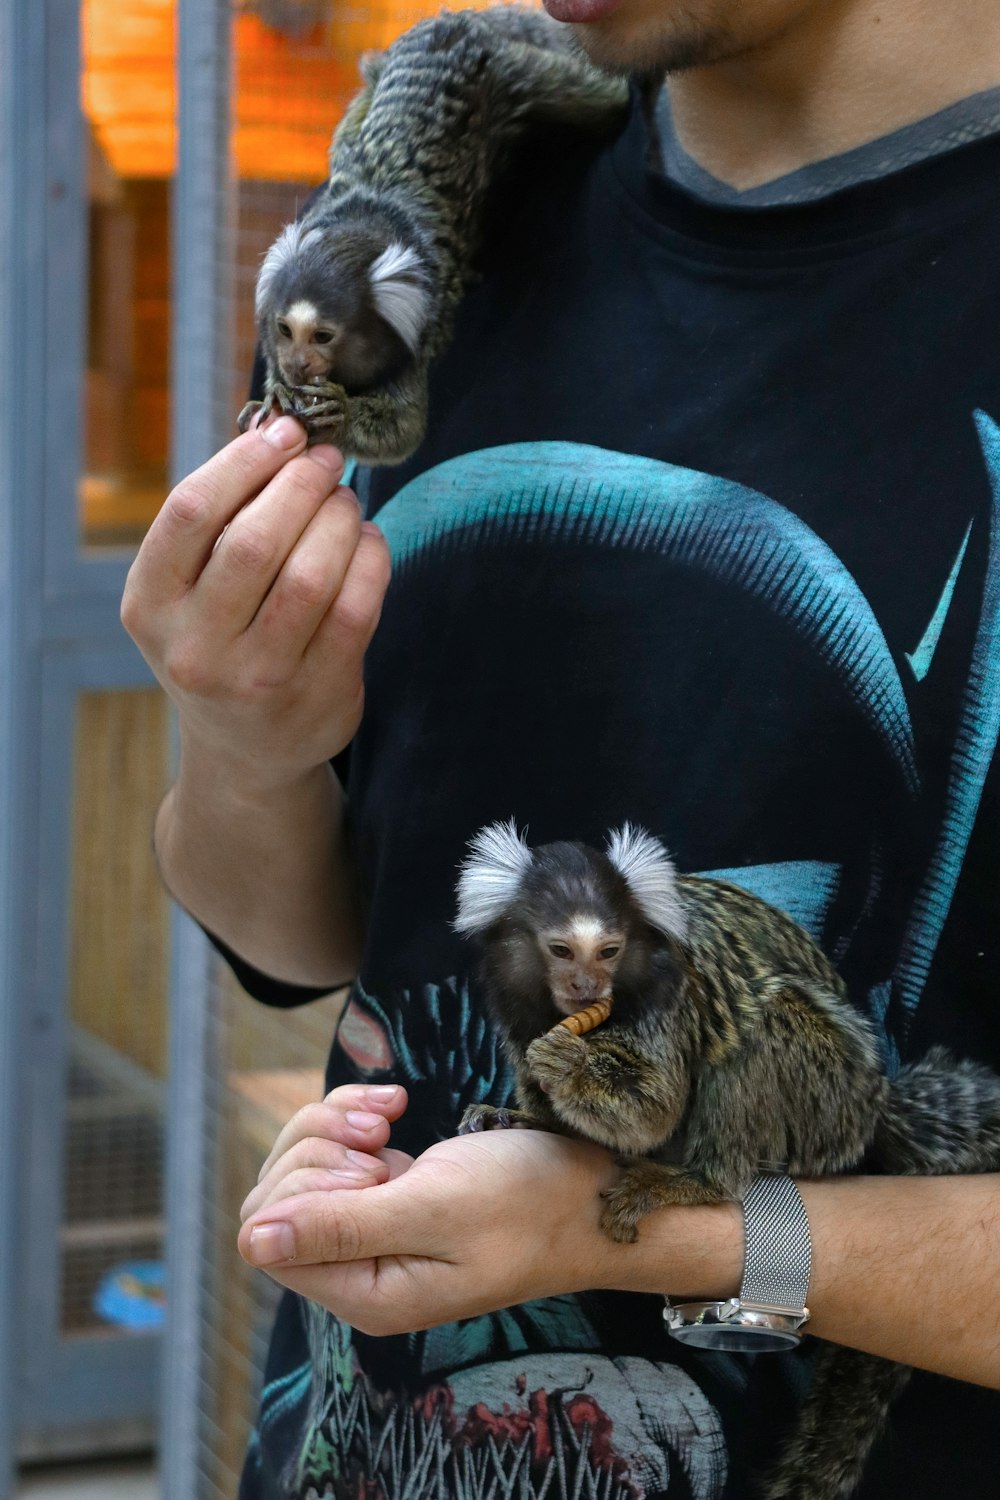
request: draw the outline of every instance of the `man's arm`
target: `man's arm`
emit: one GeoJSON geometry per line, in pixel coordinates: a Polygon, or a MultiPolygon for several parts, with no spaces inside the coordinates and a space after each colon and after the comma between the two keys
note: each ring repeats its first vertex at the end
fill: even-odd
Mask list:
{"type": "Polygon", "coordinates": [[[354,878],[344,830],[342,793],[328,762],[350,742],[362,715],[362,660],[377,623],[389,573],[388,550],[376,527],[362,521],[356,498],[339,484],[344,462],[335,449],[319,446],[305,452],[305,432],[292,418],[284,417],[236,440],[172,491],[144,541],[127,580],[121,617],[178,710],[181,750],[178,779],[159,810],[155,845],[165,881],[180,903],[239,956],[281,981],[333,988],[352,976],[358,958],[359,930],[354,878]]]}
{"type": "Polygon", "coordinates": [[[1000,1174],[949,1177],[854,1178],[799,1184],[810,1218],[814,1244],[810,1333],[948,1376],[1000,1389],[1000,1310],[994,1290],[1000,1260],[1000,1174]]]}
{"type": "Polygon", "coordinates": [[[293,783],[275,788],[239,784],[234,774],[197,749],[182,752],[178,778],[161,805],[156,822],[155,847],[163,881],[175,899],[240,958],[270,976],[290,984],[335,988],[355,975],[360,949],[360,928],[354,868],[345,833],[343,792],[331,768],[326,763],[293,783]]]}
{"type": "MultiPolygon", "coordinates": [[[[375,1334],[406,1332],[541,1297],[599,1287],[720,1299],[737,1293],[743,1264],[742,1216],[737,1204],[659,1209],[642,1221],[636,1245],[615,1244],[600,1229],[600,1190],[614,1181],[617,1169],[609,1153],[590,1144],[534,1131],[489,1132],[436,1144],[402,1172],[395,1152],[373,1156],[371,1184],[364,1192],[319,1190],[318,1165],[339,1166],[343,1150],[378,1153],[389,1138],[388,1121],[399,1117],[406,1097],[400,1088],[387,1104],[370,1090],[362,1115],[347,1119],[340,1089],[287,1125],[244,1207],[241,1253],[284,1285],[324,1305],[354,1326],[375,1334]]],[[[810,1333],[948,1376],[1000,1389],[1000,1310],[993,1291],[1000,1255],[1000,1175],[941,1178],[854,1178],[801,1183],[812,1225],[814,1252],[810,1333]]],[[[360,1107],[353,1093],[346,1107],[360,1107]]]]}

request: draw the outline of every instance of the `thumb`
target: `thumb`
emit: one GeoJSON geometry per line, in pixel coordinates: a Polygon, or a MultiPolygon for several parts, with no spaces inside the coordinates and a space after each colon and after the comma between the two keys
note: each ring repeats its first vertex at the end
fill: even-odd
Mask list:
{"type": "Polygon", "coordinates": [[[413,1191],[409,1172],[399,1178],[358,1190],[313,1191],[280,1201],[251,1216],[242,1227],[238,1240],[239,1253],[252,1266],[270,1269],[290,1264],[301,1265],[358,1261],[393,1255],[433,1256],[442,1246],[441,1226],[447,1219],[421,1193],[413,1191]]]}

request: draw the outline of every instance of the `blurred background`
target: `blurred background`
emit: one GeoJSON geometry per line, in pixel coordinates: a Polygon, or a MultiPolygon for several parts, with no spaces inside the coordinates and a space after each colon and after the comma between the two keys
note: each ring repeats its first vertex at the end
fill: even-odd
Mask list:
{"type": "Polygon", "coordinates": [[[330,133],[358,84],[357,59],[440,5],[422,0],[2,0],[0,7],[0,332],[7,378],[0,464],[0,1497],[202,1500],[232,1498],[255,1405],[273,1300],[271,1284],[245,1267],[234,1250],[239,1206],[280,1126],[303,1103],[321,1095],[324,1060],[342,996],[292,1012],[270,1012],[243,996],[159,888],[149,849],[152,814],[169,781],[172,730],[165,702],[118,622],[118,600],[133,553],[171,484],[234,434],[253,359],[253,285],[263,252],[324,172],[330,133]]]}

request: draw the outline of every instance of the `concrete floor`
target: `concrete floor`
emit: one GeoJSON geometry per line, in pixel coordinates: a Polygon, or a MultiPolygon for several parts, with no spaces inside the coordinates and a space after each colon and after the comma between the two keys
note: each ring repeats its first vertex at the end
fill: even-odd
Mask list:
{"type": "Polygon", "coordinates": [[[123,1461],[119,1462],[78,1464],[26,1469],[21,1475],[16,1493],[16,1500],[158,1500],[159,1493],[155,1468],[148,1462],[123,1461]]]}

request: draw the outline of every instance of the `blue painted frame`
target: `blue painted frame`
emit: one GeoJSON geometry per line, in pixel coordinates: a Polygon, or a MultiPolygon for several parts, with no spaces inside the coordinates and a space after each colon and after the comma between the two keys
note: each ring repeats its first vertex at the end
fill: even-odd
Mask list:
{"type": "Polygon", "coordinates": [[[17,1443],[64,1445],[65,1437],[123,1424],[132,1432],[153,1429],[157,1370],[155,1342],[146,1337],[60,1339],[58,1316],[67,1016],[73,727],[76,698],[82,690],[148,687],[153,679],[119,625],[118,605],[131,550],[86,553],[81,547],[77,496],[86,308],[86,176],[80,92],[79,0],[6,0],[0,13],[0,343],[9,380],[18,382],[0,438],[0,865],[0,1500],[13,1494],[17,1443]]]}
{"type": "MultiPolygon", "coordinates": [[[[176,481],[201,463],[232,434],[232,416],[213,374],[227,367],[230,299],[225,280],[232,220],[230,209],[230,39],[232,16],[229,0],[178,0],[178,50],[179,152],[173,202],[173,304],[172,473],[176,481]]],[[[164,1500],[196,1500],[203,1492],[200,1415],[204,1357],[205,1270],[208,1263],[204,1206],[214,1164],[211,1123],[217,1077],[217,1013],[214,999],[212,951],[199,929],[179,909],[174,912],[171,988],[171,1063],[167,1118],[167,1291],[169,1312],[165,1339],[161,1444],[161,1489],[164,1500]]]]}

